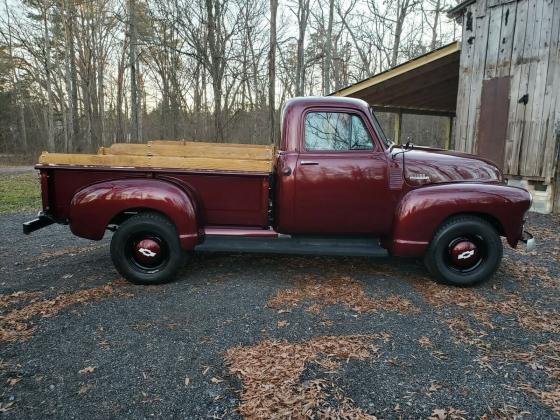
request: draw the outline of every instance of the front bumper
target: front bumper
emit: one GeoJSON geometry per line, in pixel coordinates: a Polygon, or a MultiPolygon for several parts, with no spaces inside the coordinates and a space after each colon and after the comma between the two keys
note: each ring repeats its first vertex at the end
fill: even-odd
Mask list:
{"type": "Polygon", "coordinates": [[[526,247],[527,251],[533,251],[536,247],[536,243],[534,238],[533,235],[526,231],[523,231],[521,241],[526,244],[526,247]]]}
{"type": "Polygon", "coordinates": [[[41,212],[40,211],[37,218],[23,223],[23,233],[27,235],[37,230],[55,223],[55,221],[49,216],[41,212]]]}

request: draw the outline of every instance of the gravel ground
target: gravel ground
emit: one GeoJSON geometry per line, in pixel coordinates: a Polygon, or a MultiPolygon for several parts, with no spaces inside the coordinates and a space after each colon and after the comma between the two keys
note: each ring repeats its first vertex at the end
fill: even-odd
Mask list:
{"type": "Polygon", "coordinates": [[[515,418],[551,418],[560,416],[560,314],[557,308],[560,296],[560,242],[558,217],[532,214],[528,226],[538,237],[538,252],[506,249],[503,265],[491,281],[472,289],[449,288],[431,283],[418,261],[390,259],[303,257],[226,254],[194,254],[177,282],[161,286],[143,287],[122,283],[109,258],[109,235],[100,243],[75,238],[65,226],[51,226],[28,236],[21,235],[21,223],[33,216],[29,214],[0,215],[0,314],[0,410],[6,418],[100,418],[117,417],[238,418],[240,414],[273,413],[310,403],[303,409],[319,418],[329,413],[388,418],[515,418]],[[351,349],[341,340],[348,335],[369,343],[361,350],[351,349]]]}

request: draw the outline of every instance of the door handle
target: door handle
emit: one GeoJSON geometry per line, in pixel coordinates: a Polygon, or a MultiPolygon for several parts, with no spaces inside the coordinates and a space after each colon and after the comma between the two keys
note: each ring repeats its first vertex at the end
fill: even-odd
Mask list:
{"type": "Polygon", "coordinates": [[[315,161],[302,160],[300,163],[302,165],[319,165],[319,163],[315,161]]]}

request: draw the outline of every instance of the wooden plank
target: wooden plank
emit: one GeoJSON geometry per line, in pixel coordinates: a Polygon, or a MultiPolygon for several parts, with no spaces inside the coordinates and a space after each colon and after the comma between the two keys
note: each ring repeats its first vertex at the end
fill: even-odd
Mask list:
{"type": "Polygon", "coordinates": [[[274,145],[270,144],[258,144],[236,143],[224,143],[208,142],[192,140],[152,140],[147,142],[147,144],[160,145],[186,145],[193,144],[198,145],[213,146],[218,145],[226,147],[250,147],[255,148],[268,149],[274,145]]]}
{"type": "Polygon", "coordinates": [[[522,0],[517,7],[515,28],[512,52],[510,76],[512,76],[510,91],[510,98],[508,132],[506,141],[505,156],[505,163],[504,172],[509,175],[518,175],[519,169],[519,152],[521,147],[523,132],[523,128],[525,124],[525,112],[526,106],[518,100],[527,92],[528,74],[528,67],[523,61],[523,57],[528,24],[529,19],[533,17],[529,13],[529,0],[522,0]]]}
{"type": "Polygon", "coordinates": [[[451,147],[451,146],[453,135],[453,124],[454,118],[450,116],[449,118],[448,116],[448,122],[446,126],[446,131],[444,148],[448,151],[451,147]]]}
{"type": "MultiPolygon", "coordinates": [[[[470,82],[472,75],[472,64],[474,48],[474,31],[467,29],[465,22],[462,26],[462,34],[459,77],[458,92],[457,98],[456,113],[455,149],[466,152],[468,116],[470,97],[470,82]]],[[[469,5],[465,11],[465,14],[469,12],[473,13],[475,5],[469,5]]]]}
{"type": "Polygon", "coordinates": [[[257,160],[229,159],[203,158],[191,158],[160,156],[111,155],[75,154],[49,153],[43,152],[39,159],[39,164],[52,165],[87,166],[102,167],[125,168],[155,168],[194,170],[207,170],[243,172],[271,173],[273,169],[273,161],[257,160]]]}
{"type": "MultiPolygon", "coordinates": [[[[545,0],[534,0],[532,6],[534,5],[534,19],[527,22],[532,22],[532,31],[528,30],[524,51],[524,61],[528,63],[529,67],[527,93],[529,97],[525,113],[525,122],[521,147],[519,175],[538,176],[536,160],[534,159],[535,153],[542,153],[542,150],[538,150],[540,142],[539,135],[541,117],[539,114],[541,110],[544,91],[543,86],[543,71],[546,71],[547,63],[543,63],[541,37],[546,25],[545,6],[545,0]]],[[[527,29],[531,28],[530,24],[527,29]]]]}
{"type": "Polygon", "coordinates": [[[496,77],[510,76],[513,47],[513,43],[516,24],[517,8],[518,2],[513,2],[504,4],[502,12],[502,16],[500,40],[500,44],[496,69],[496,77]]]}
{"type": "Polygon", "coordinates": [[[225,146],[220,144],[196,143],[191,142],[184,144],[156,144],[150,143],[146,144],[118,143],[104,149],[104,154],[121,155],[158,156],[193,157],[200,157],[230,159],[245,159],[270,160],[274,158],[275,151],[273,146],[261,147],[253,147],[249,145],[237,145],[233,147],[231,145],[225,146]]]}
{"type": "Polygon", "coordinates": [[[556,171],[556,179],[555,188],[558,204],[555,211],[560,211],[560,162],[559,158],[560,140],[560,1],[555,1],[552,13],[552,20],[553,24],[551,32],[551,40],[549,48],[548,62],[549,68],[547,78],[543,114],[543,118],[546,118],[547,123],[543,156],[543,166],[541,174],[549,183],[554,177],[556,171]]]}
{"type": "Polygon", "coordinates": [[[497,7],[492,7],[489,11],[489,17],[490,15],[488,34],[486,57],[484,65],[484,79],[490,79],[496,77],[499,52],[501,40],[502,14],[502,6],[497,7]]]}
{"type": "Polygon", "coordinates": [[[394,128],[394,137],[393,141],[397,144],[402,144],[401,141],[402,121],[402,111],[401,113],[400,111],[395,113],[394,128]]]}
{"type": "Polygon", "coordinates": [[[544,155],[548,117],[549,110],[546,102],[550,100],[550,95],[546,96],[546,89],[548,77],[549,65],[549,50],[551,43],[551,37],[553,10],[553,4],[552,0],[542,0],[542,21],[538,46],[537,50],[538,58],[536,65],[536,72],[533,107],[532,114],[532,120],[534,123],[530,137],[532,144],[528,145],[527,150],[526,165],[528,170],[527,173],[536,176],[542,175],[543,164],[544,160],[548,157],[544,155]]]}
{"type": "Polygon", "coordinates": [[[476,149],[476,138],[479,114],[480,112],[480,103],[487,47],[487,43],[490,17],[488,13],[482,17],[475,19],[475,48],[473,57],[472,74],[470,85],[469,113],[468,118],[466,140],[466,151],[469,153],[474,153],[476,149]]]}

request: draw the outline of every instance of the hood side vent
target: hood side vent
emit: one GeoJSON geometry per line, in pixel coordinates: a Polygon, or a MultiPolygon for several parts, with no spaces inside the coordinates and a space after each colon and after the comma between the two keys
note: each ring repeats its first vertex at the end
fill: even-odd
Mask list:
{"type": "Polygon", "coordinates": [[[401,167],[397,163],[393,162],[390,166],[389,171],[389,186],[390,190],[401,190],[403,183],[403,171],[401,167]]]}

